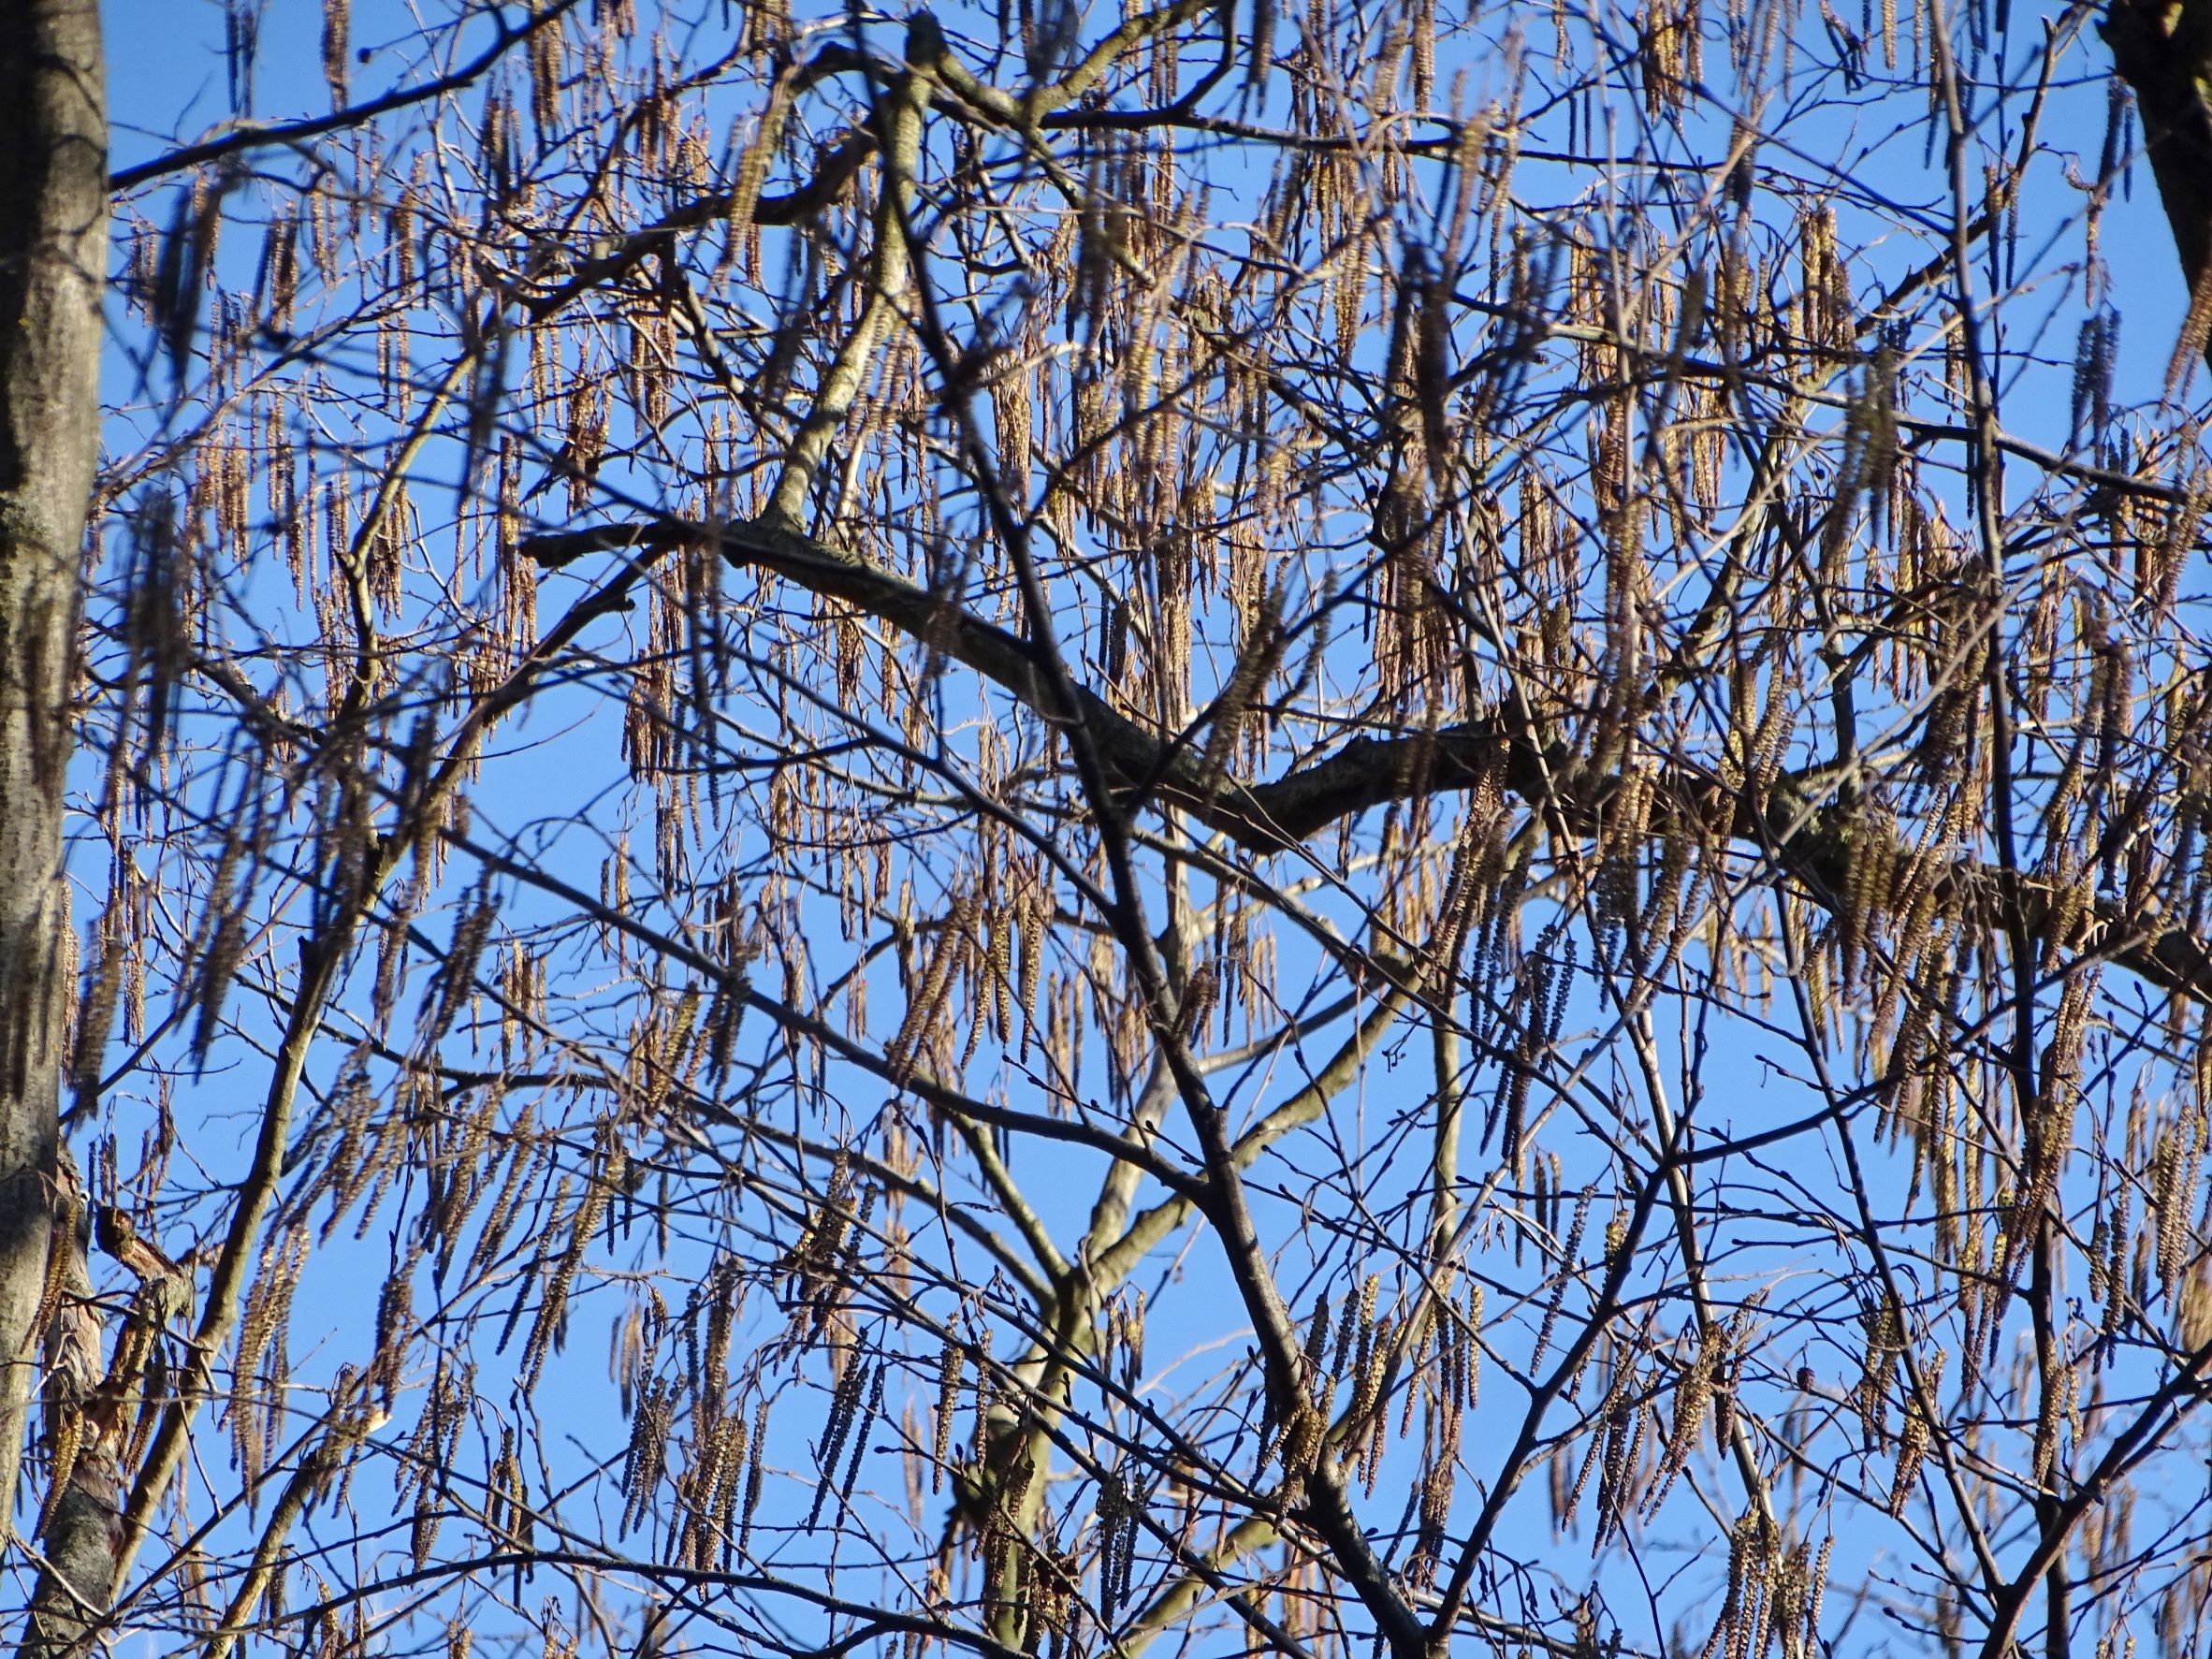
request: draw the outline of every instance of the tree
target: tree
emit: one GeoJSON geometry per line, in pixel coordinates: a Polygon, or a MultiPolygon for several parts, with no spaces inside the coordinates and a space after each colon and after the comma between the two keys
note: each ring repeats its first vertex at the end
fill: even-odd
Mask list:
{"type": "MultiPolygon", "coordinates": [[[[322,14],[329,113],[302,118],[290,15],[226,7],[227,119],[115,172],[117,361],[86,553],[67,867],[90,921],[66,1041],[16,1045],[13,1324],[46,1359],[10,1600],[36,1659],[124,1637],[197,1650],[849,1652],[2201,1652],[2212,1579],[2204,1412],[2211,1366],[2211,662],[2204,645],[2205,254],[2204,8],[2076,5],[2034,31],[2008,7],[1439,10],[1428,2],[883,15],[603,1],[322,14]],[[2179,254],[2115,271],[2105,250],[2154,231],[2179,254]],[[71,1161],[52,1150],[52,1068],[65,1055],[71,1161]]],[[[54,837],[8,795],[5,982],[52,995],[54,837]]],[[[49,398],[81,447],[91,103],[7,109],[79,146],[60,205],[80,286],[49,398]]],[[[50,630],[77,581],[74,523],[51,517],[33,573],[50,630]]],[[[62,776],[58,735],[8,731],[0,762],[62,776]]]]}
{"type": "Polygon", "coordinates": [[[107,169],[99,21],[91,0],[34,0],[0,9],[0,1493],[15,1494],[42,1332],[53,1322],[65,1286],[49,1275],[55,1238],[73,1230],[60,1175],[55,1099],[66,1058],[62,1046],[72,988],[62,849],[71,726],[66,688],[79,615],[79,566],[98,451],[99,298],[107,275],[107,169]]]}

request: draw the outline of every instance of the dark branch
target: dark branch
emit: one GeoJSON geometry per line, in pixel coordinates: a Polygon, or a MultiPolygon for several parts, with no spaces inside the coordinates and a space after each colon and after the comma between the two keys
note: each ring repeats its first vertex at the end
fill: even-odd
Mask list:
{"type": "MultiPolygon", "coordinates": [[[[1079,717],[1124,810],[1151,803],[1173,806],[1255,855],[1287,851],[1359,812],[1428,794],[1470,790],[1486,781],[1532,807],[1554,806],[1570,831],[1594,832],[1617,780],[1610,767],[1593,764],[1567,741],[1529,729],[1502,711],[1409,737],[1354,737],[1332,753],[1267,782],[1246,782],[1207,764],[1194,748],[1155,735],[1081,685],[1072,688],[1079,717]]],[[[586,554],[712,541],[732,565],[771,573],[890,624],[982,676],[1044,720],[1061,719],[1027,642],[953,604],[844,549],[762,520],[718,527],[668,518],[526,537],[517,550],[544,566],[558,567],[586,554]]],[[[1749,843],[1772,855],[1823,909],[1840,910],[1850,885],[1853,837],[1877,833],[1860,811],[1826,798],[1831,781],[1822,773],[1782,774],[1764,793],[1735,788],[1692,760],[1663,761],[1651,832],[1749,843]]],[[[1936,893],[1956,910],[2047,946],[2056,928],[2070,932],[2056,942],[2068,952],[2099,953],[2162,989],[2212,1005],[2212,948],[2186,927],[2125,915],[2116,900],[2079,910],[2048,882],[1963,865],[1935,878],[1936,893]]],[[[1916,856],[1900,843],[1897,858],[1916,856]]]]}
{"type": "MultiPolygon", "coordinates": [[[[558,312],[579,294],[617,279],[647,258],[669,246],[679,232],[703,228],[728,219],[736,206],[735,192],[720,192],[699,197],[625,238],[614,250],[579,266],[557,287],[526,302],[525,308],[538,319],[558,312]]],[[[779,227],[802,222],[837,199],[875,148],[874,135],[864,127],[850,134],[822,156],[811,180],[787,192],[759,197],[749,216],[754,224],[779,227]]]]}
{"type": "Polygon", "coordinates": [[[518,27],[510,26],[497,7],[491,13],[498,34],[492,45],[462,67],[417,86],[397,89],[379,97],[321,116],[283,123],[249,124],[234,127],[221,136],[186,146],[109,175],[109,193],[118,195],[153,180],[253,148],[288,144],[351,127],[384,114],[460,90],[478,79],[512,49],[575,7],[580,0],[556,0],[518,27]]]}

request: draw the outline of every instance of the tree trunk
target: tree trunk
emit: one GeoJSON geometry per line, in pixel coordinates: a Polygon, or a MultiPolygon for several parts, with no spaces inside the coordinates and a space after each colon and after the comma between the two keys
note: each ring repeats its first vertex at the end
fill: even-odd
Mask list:
{"type": "Polygon", "coordinates": [[[2133,92],[2142,117],[2144,146],[2156,180],[2191,298],[2190,324],[2195,348],[2212,353],[2205,331],[2212,323],[2212,0],[2112,0],[2102,26],[2117,71],[2133,92]]]}
{"type": "Polygon", "coordinates": [[[0,0],[0,1488],[11,1517],[44,1324],[50,1320],[48,1260],[57,1224],[68,1230],[58,1161],[58,1096],[64,1072],[68,911],[61,864],[65,777],[71,737],[67,707],[83,534],[99,440],[97,381],[107,247],[106,127],[99,17],[95,0],[0,0]]]}

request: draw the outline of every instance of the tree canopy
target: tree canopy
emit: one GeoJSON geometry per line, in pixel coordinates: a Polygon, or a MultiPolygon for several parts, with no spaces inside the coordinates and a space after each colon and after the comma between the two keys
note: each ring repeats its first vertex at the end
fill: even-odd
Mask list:
{"type": "MultiPolygon", "coordinates": [[[[2204,422],[2212,279],[2212,4],[1943,4],[1167,0],[885,12],[765,0],[328,0],[313,8],[229,0],[201,19],[112,4],[111,258],[98,244],[97,169],[51,167],[0,269],[77,273],[0,294],[29,346],[0,345],[12,466],[89,517],[7,517],[0,566],[0,1171],[25,1218],[0,1228],[7,1634],[20,1654],[588,1655],[1683,1655],[2203,1653],[2212,1635],[2212,670],[2204,422]],[[106,257],[109,324],[96,418],[81,294],[106,257]]],[[[82,160],[100,60],[81,5],[38,0],[1,129],[82,160]]]]}

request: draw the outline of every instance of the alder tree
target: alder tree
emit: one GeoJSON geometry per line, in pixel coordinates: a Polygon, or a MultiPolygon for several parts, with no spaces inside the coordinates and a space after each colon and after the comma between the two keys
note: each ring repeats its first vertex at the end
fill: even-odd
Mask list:
{"type": "MultiPolygon", "coordinates": [[[[116,65],[176,64],[174,107],[116,106],[106,194],[79,166],[31,228],[109,284],[106,346],[0,293],[81,383],[41,488],[84,495],[93,355],[105,350],[88,518],[0,561],[4,1169],[20,1217],[0,1230],[7,1625],[19,1654],[305,1655],[2202,1655],[2212,1630],[2212,621],[2205,416],[2212,283],[2212,5],[1482,0],[1041,0],[908,13],[762,0],[365,0],[181,12],[116,1],[105,18],[116,65]]],[[[97,93],[96,44],[16,73],[0,132],[52,135],[55,63],[97,93]]],[[[8,418],[65,398],[0,341],[8,418]]],[[[78,0],[20,11],[82,33],[78,0]]]]}

